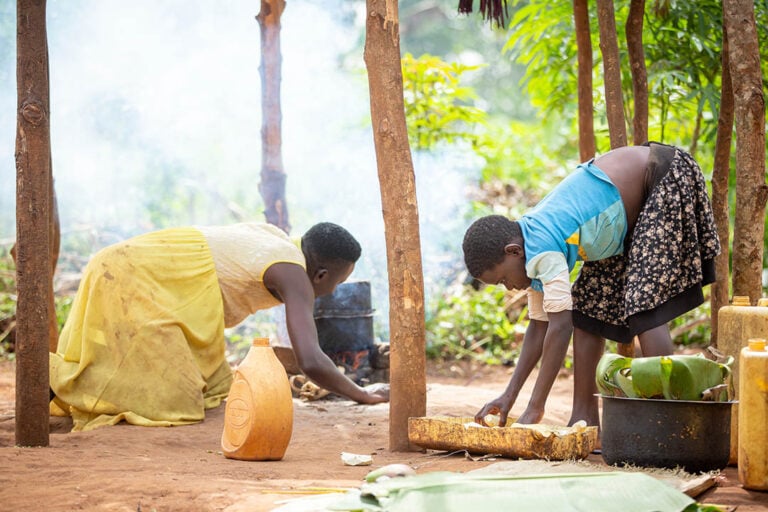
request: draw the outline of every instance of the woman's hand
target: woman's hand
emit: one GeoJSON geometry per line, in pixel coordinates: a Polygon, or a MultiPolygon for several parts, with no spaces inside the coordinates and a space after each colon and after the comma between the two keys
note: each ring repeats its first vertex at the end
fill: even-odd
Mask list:
{"type": "Polygon", "coordinates": [[[489,415],[499,415],[499,422],[498,426],[502,427],[506,426],[509,411],[512,405],[510,401],[503,395],[487,403],[475,416],[475,422],[485,426],[489,426],[485,420],[485,417],[489,415]]]}
{"type": "Polygon", "coordinates": [[[389,401],[390,388],[389,384],[381,383],[376,383],[365,386],[362,388],[366,395],[362,399],[358,400],[358,403],[369,404],[375,404],[389,401]]]}

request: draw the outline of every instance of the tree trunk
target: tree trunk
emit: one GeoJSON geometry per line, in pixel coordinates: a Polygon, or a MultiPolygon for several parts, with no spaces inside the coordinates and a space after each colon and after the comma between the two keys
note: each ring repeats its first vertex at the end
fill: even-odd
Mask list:
{"type": "Polygon", "coordinates": [[[49,446],[49,372],[50,320],[53,315],[51,291],[51,204],[52,191],[48,54],[46,24],[46,2],[42,0],[18,0],[17,5],[17,92],[18,98],[16,152],[17,184],[16,209],[17,223],[16,274],[18,294],[16,336],[16,444],[23,446],[49,446]]]}
{"type": "Polygon", "coordinates": [[[701,133],[701,129],[703,120],[703,113],[700,109],[697,113],[695,120],[694,127],[691,138],[691,142],[687,151],[695,158],[698,146],[698,141],[700,137],[701,133]]]}
{"type": "Polygon", "coordinates": [[[588,0],[574,0],[573,2],[578,64],[578,115],[580,160],[584,162],[595,156],[596,150],[594,127],[592,85],[592,69],[593,65],[588,6],[588,0]]]}
{"type": "Polygon", "coordinates": [[[281,76],[280,19],[286,4],[285,0],[261,0],[261,11],[256,17],[260,27],[261,39],[261,56],[260,73],[262,88],[262,158],[261,181],[259,189],[264,202],[266,220],[289,233],[291,229],[285,195],[286,175],[284,171],[281,150],[281,122],[282,118],[280,96],[281,76]]]}
{"type": "Polygon", "coordinates": [[[756,303],[762,292],[762,270],[764,235],[765,209],[768,190],[765,179],[765,106],[762,85],[759,48],[752,0],[723,0],[725,30],[728,36],[730,72],[732,79],[736,132],[736,205],[733,244],[733,294],[749,296],[752,303],[756,303]]]}
{"type": "Polygon", "coordinates": [[[625,29],[632,80],[634,101],[633,134],[633,144],[640,145],[648,141],[648,91],[647,74],[642,37],[645,0],[631,0],[629,13],[625,29]]]}
{"type": "Polygon", "coordinates": [[[402,71],[400,57],[398,7],[397,0],[367,0],[366,35],[364,58],[368,72],[373,132],[381,194],[387,251],[390,305],[390,378],[391,392],[390,415],[390,449],[394,451],[420,450],[408,441],[408,418],[426,415],[426,373],[423,276],[422,271],[417,201],[413,166],[408,139],[404,109],[402,71]]]}
{"type": "Polygon", "coordinates": [[[621,76],[614,7],[612,0],[597,0],[599,29],[600,35],[600,47],[603,59],[605,90],[606,113],[609,130],[611,149],[628,145],[623,108],[623,97],[621,85],[621,76]]]}
{"type": "Polygon", "coordinates": [[[730,230],[729,193],[730,159],[733,127],[734,107],[734,101],[729,62],[729,47],[727,31],[723,30],[721,97],[715,149],[713,174],[711,182],[712,186],[712,203],[714,219],[716,224],[722,252],[715,259],[716,271],[716,282],[711,285],[711,345],[717,348],[718,316],[719,309],[729,303],[729,247],[730,230]]]}

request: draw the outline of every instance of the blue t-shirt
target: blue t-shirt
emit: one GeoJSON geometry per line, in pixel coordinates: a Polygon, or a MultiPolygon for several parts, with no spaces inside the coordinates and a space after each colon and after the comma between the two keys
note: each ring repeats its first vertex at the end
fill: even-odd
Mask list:
{"type": "Polygon", "coordinates": [[[594,261],[621,254],[627,230],[626,212],[618,190],[605,173],[590,161],[580,165],[548,194],[532,209],[518,220],[523,236],[526,255],[526,273],[532,280],[532,289],[543,292],[542,283],[546,283],[564,271],[570,272],[578,260],[594,261]]]}

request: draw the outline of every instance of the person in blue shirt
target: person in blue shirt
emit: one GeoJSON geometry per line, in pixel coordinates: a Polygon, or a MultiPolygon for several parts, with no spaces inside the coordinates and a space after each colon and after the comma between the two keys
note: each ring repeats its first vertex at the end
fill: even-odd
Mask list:
{"type": "Polygon", "coordinates": [[[630,344],[637,336],[643,356],[670,355],[674,350],[667,323],[704,302],[702,287],[715,281],[714,262],[720,248],[704,177],[692,156],[679,148],[658,143],[618,148],[580,165],[533,208],[516,221],[496,214],[477,219],[464,234],[463,249],[466,267],[472,276],[487,285],[502,285],[509,289],[528,290],[529,323],[515,370],[504,393],[481,408],[474,420],[484,425],[486,416],[497,414],[503,427],[522,387],[536,365],[540,362],[539,372],[526,409],[516,421],[523,424],[539,423],[544,416],[546,400],[564,359],[573,334],[574,380],[573,406],[569,426],[582,419],[589,425],[599,425],[595,378],[597,364],[605,349],[604,339],[630,344]],[[584,262],[575,281],[571,284],[570,275],[577,261],[584,262]]]}

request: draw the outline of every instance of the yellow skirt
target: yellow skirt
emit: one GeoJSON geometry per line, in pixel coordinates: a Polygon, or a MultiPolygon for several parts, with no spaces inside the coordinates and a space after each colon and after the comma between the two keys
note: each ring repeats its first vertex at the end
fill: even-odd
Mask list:
{"type": "Polygon", "coordinates": [[[73,431],[88,430],[124,420],[132,425],[165,426],[188,424],[204,420],[204,409],[218,406],[227,393],[232,381],[232,374],[225,358],[223,303],[212,256],[203,235],[193,228],[163,230],[139,236],[106,248],[95,255],[87,266],[67,320],[60,336],[56,354],[50,354],[50,385],[56,396],[51,406],[52,413],[72,415],[73,431]]]}

